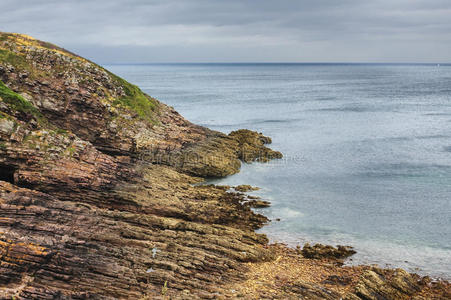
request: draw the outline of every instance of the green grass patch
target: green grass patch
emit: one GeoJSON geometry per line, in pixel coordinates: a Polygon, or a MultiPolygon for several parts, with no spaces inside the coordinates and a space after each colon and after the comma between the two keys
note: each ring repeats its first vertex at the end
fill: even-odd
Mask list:
{"type": "Polygon", "coordinates": [[[76,151],[76,149],[74,145],[69,146],[66,150],[67,152],[70,157],[73,157],[76,151]]]}
{"type": "Polygon", "coordinates": [[[142,92],[137,86],[132,84],[121,78],[111,73],[109,73],[117,84],[123,87],[124,91],[126,95],[122,97],[118,98],[113,101],[113,105],[120,106],[124,106],[128,108],[137,113],[139,117],[153,124],[156,124],[155,116],[157,108],[157,102],[153,99],[142,92]]]}
{"type": "Polygon", "coordinates": [[[0,64],[5,63],[11,64],[15,68],[20,71],[28,71],[30,78],[38,78],[47,77],[51,74],[47,74],[47,72],[39,70],[31,65],[29,61],[25,57],[18,54],[10,50],[0,49],[0,64]]]}
{"type": "Polygon", "coordinates": [[[8,40],[8,38],[12,35],[9,33],[0,33],[0,42],[8,40]]]}
{"type": "Polygon", "coordinates": [[[11,109],[15,111],[19,111],[33,116],[38,122],[38,123],[42,124],[47,122],[44,116],[40,112],[40,111],[33,106],[30,102],[18,94],[14,92],[10,89],[0,80],[0,97],[4,103],[6,103],[11,109]]]}
{"type": "Polygon", "coordinates": [[[23,57],[14,53],[14,52],[8,50],[0,49],[0,62],[4,62],[9,63],[15,67],[17,67],[23,69],[28,69],[29,65],[26,59],[23,57]]]}
{"type": "Polygon", "coordinates": [[[57,128],[54,130],[56,134],[61,135],[68,135],[69,132],[67,132],[69,131],[61,128],[57,128]]]}

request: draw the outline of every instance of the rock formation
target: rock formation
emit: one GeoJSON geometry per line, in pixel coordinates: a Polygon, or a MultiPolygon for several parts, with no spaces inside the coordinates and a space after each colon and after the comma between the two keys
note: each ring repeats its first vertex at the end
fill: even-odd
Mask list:
{"type": "Polygon", "coordinates": [[[318,259],[324,258],[343,259],[351,256],[357,252],[351,248],[353,247],[338,245],[336,248],[329,245],[316,244],[312,246],[310,244],[306,243],[300,252],[303,256],[307,258],[318,259]]]}
{"type": "MultiPolygon", "coordinates": [[[[286,248],[269,246],[266,236],[253,232],[268,222],[267,218],[252,211],[245,194],[231,191],[226,187],[199,185],[205,177],[220,177],[238,172],[241,162],[264,161],[274,158],[281,158],[281,154],[266,147],[270,139],[257,132],[240,130],[227,135],[190,123],[170,107],[143,93],[140,89],[93,63],[59,47],[21,34],[0,33],[0,299],[160,299],[237,298],[235,291],[244,286],[255,268],[275,265],[278,255],[295,260],[300,271],[308,260],[286,248]]],[[[416,277],[405,282],[394,277],[364,273],[361,282],[350,281],[346,285],[354,287],[348,297],[376,297],[389,293],[394,288],[404,295],[424,293],[426,284],[420,285],[416,277]]],[[[274,293],[274,297],[320,295],[327,293],[332,297],[340,297],[344,292],[322,287],[323,283],[314,281],[290,282],[290,286],[280,286],[274,293]]],[[[245,298],[263,298],[263,294],[251,292],[240,295],[245,298]]],[[[441,291],[450,287],[445,283],[441,291]]]]}

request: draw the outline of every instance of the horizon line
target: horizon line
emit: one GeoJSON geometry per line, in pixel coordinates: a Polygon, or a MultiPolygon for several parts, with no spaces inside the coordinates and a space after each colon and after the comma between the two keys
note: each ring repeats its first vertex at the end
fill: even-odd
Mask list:
{"type": "Polygon", "coordinates": [[[210,64],[233,65],[247,65],[252,64],[256,65],[265,64],[284,65],[282,64],[291,65],[426,65],[451,66],[451,62],[223,62],[217,61],[219,62],[101,62],[100,65],[168,65],[183,64],[190,65],[201,64],[206,65],[210,64]]]}

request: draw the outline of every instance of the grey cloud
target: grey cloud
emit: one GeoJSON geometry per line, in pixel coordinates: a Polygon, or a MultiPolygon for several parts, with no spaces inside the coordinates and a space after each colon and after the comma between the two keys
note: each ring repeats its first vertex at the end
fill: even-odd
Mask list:
{"type": "Polygon", "coordinates": [[[353,0],[288,0],[282,1],[258,0],[131,0],[127,1],[103,0],[90,1],[86,0],[3,0],[0,22],[0,30],[26,33],[61,45],[100,62],[206,61],[432,61],[451,62],[451,0],[375,0],[371,1],[353,0]]]}

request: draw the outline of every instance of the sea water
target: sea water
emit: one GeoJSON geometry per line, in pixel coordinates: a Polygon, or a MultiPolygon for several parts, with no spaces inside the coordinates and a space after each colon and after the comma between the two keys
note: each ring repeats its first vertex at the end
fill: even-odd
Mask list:
{"type": "Polygon", "coordinates": [[[143,64],[139,65],[106,65],[107,68],[142,88],[145,92],[172,106],[190,121],[225,133],[242,128],[259,131],[273,139],[272,148],[284,153],[284,159],[265,163],[243,164],[241,173],[213,182],[228,185],[248,184],[260,187],[254,194],[272,202],[272,207],[258,210],[274,221],[260,230],[276,242],[284,242],[292,246],[301,245],[306,242],[352,245],[358,252],[348,263],[378,264],[382,266],[401,267],[417,273],[451,278],[451,65],[395,64],[143,64]]]}

